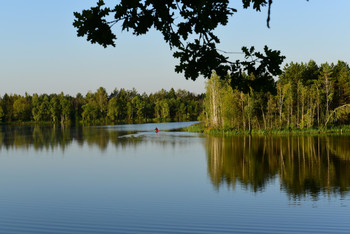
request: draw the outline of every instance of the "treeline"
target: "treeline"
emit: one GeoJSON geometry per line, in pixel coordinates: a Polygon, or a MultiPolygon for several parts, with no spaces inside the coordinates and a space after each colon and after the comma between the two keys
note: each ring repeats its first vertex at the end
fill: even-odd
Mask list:
{"type": "MultiPolygon", "coordinates": [[[[324,63],[319,66],[312,60],[307,63],[291,63],[286,65],[276,84],[274,92],[262,92],[254,91],[251,87],[249,93],[244,93],[237,89],[233,89],[229,79],[220,79],[214,72],[206,87],[205,112],[205,118],[211,128],[227,129],[248,130],[256,129],[260,130],[279,129],[297,129],[326,127],[331,124],[336,125],[349,124],[350,102],[350,69],[347,63],[340,61],[336,64],[332,64],[324,63]]],[[[256,78],[247,75],[244,79],[251,80],[256,78]]]]}
{"type": "Polygon", "coordinates": [[[39,94],[28,95],[27,93],[23,96],[14,94],[14,95],[5,94],[0,100],[0,122],[6,123],[15,122],[33,122],[75,123],[79,122],[97,124],[132,122],[163,121],[182,121],[197,120],[202,110],[204,95],[196,95],[188,91],[171,89],[167,91],[163,89],[155,93],[147,94],[146,93],[140,94],[135,90],[115,89],[111,94],[107,94],[106,90],[101,86],[96,92],[89,92],[84,96],[79,93],[74,97],[63,93],[57,94],[39,94]]]}

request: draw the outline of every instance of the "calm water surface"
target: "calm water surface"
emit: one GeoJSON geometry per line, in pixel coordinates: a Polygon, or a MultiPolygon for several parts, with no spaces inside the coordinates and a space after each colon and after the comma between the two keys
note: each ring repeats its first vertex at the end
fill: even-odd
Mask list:
{"type": "Polygon", "coordinates": [[[291,137],[208,137],[197,134],[179,132],[172,130],[192,123],[153,124],[73,128],[26,126],[0,126],[0,233],[350,233],[350,136],[291,137]],[[156,126],[161,130],[157,135],[152,131],[156,126]]]}

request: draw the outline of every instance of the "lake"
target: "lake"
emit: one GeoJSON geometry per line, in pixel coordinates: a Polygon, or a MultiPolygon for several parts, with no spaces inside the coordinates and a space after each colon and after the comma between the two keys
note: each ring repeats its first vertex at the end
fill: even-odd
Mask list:
{"type": "Polygon", "coordinates": [[[171,123],[107,126],[74,127],[32,126],[0,126],[0,233],[350,233],[350,136],[254,137],[216,137],[176,131],[192,122],[180,123],[171,123]],[[157,134],[153,131],[156,126],[161,131],[157,134]]]}

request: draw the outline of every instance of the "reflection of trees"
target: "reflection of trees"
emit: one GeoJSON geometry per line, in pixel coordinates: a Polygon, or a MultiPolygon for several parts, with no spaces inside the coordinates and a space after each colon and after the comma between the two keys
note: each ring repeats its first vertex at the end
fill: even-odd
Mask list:
{"type": "MultiPolygon", "coordinates": [[[[71,127],[47,125],[47,126],[40,125],[30,126],[13,126],[5,125],[0,127],[0,149],[4,148],[6,149],[17,148],[28,149],[30,146],[36,150],[44,150],[59,149],[63,150],[73,142],[79,145],[87,144],[90,146],[97,146],[100,150],[104,150],[111,144],[117,147],[135,146],[145,141],[141,136],[137,135],[133,136],[136,132],[121,132],[109,129],[105,127],[85,127],[79,126],[71,127]]],[[[186,139],[182,141],[177,140],[177,141],[164,137],[151,138],[152,143],[162,146],[170,145],[174,147],[181,147],[182,144],[190,144],[186,139]]]]}
{"type": "Polygon", "coordinates": [[[336,136],[332,137],[327,140],[327,145],[331,152],[336,155],[340,158],[344,160],[350,160],[350,136],[349,136],[339,135],[341,136],[336,136]]]}
{"type": "Polygon", "coordinates": [[[223,184],[234,186],[237,180],[245,186],[257,191],[263,189],[271,178],[279,175],[281,182],[281,186],[291,197],[296,198],[307,195],[317,198],[321,193],[326,194],[343,193],[349,190],[350,186],[350,162],[349,157],[350,151],[350,147],[347,141],[350,141],[350,137],[339,137],[327,136],[315,137],[310,136],[306,137],[235,137],[231,138],[207,137],[208,169],[211,180],[215,187],[218,188],[223,184]]]}
{"type": "Polygon", "coordinates": [[[209,173],[214,184],[218,188],[221,183],[225,182],[234,186],[238,177],[240,182],[247,186],[251,186],[255,192],[256,191],[262,188],[273,173],[272,172],[269,164],[269,160],[266,160],[266,154],[263,150],[264,140],[256,138],[255,139],[244,137],[231,138],[219,137],[208,137],[207,143],[208,153],[208,167],[209,173]]]}
{"type": "Polygon", "coordinates": [[[39,150],[44,149],[50,149],[60,147],[63,149],[69,144],[71,143],[71,138],[72,130],[68,128],[63,128],[56,126],[39,126],[2,126],[0,133],[0,148],[4,147],[8,149],[12,147],[19,148],[28,149],[31,145],[35,149],[39,150]]]}

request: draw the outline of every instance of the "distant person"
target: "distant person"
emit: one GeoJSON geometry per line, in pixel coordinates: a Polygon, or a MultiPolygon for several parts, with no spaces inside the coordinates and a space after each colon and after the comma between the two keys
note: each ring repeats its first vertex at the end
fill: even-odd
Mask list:
{"type": "Polygon", "coordinates": [[[155,129],[155,133],[158,133],[159,131],[157,127],[155,129]]]}

